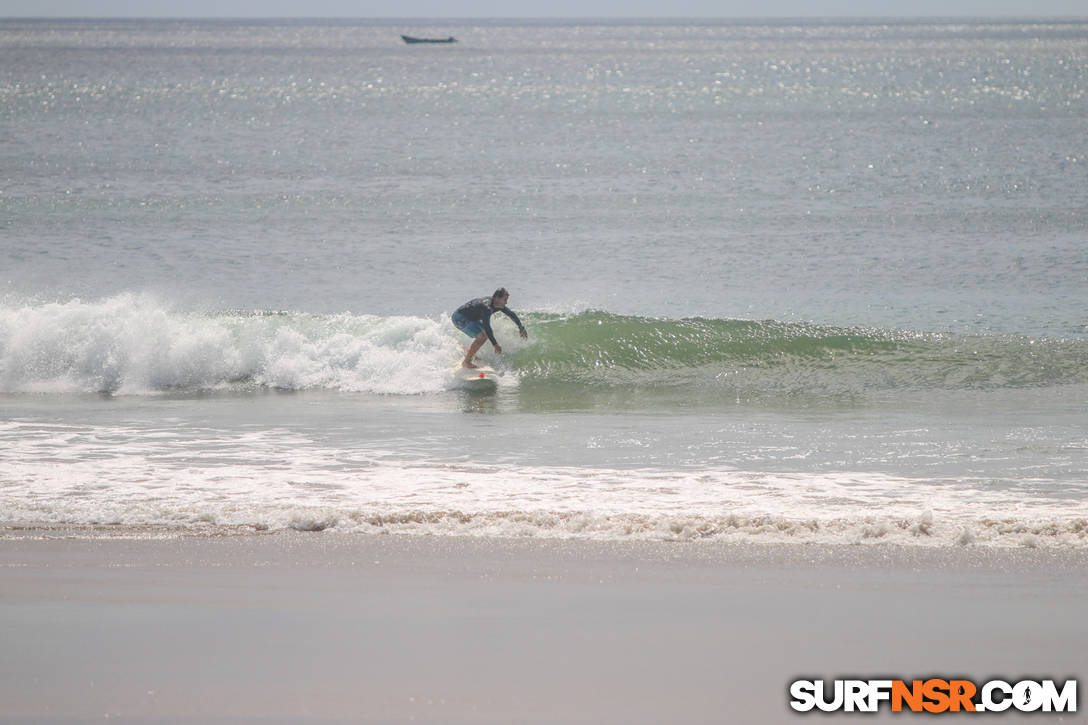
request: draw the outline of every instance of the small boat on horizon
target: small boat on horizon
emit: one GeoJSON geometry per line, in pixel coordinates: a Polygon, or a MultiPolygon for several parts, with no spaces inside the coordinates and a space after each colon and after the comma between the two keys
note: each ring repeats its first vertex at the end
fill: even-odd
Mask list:
{"type": "Polygon", "coordinates": [[[405,43],[409,44],[424,43],[454,43],[458,42],[453,36],[443,39],[419,38],[405,35],[401,35],[401,37],[405,43]]]}

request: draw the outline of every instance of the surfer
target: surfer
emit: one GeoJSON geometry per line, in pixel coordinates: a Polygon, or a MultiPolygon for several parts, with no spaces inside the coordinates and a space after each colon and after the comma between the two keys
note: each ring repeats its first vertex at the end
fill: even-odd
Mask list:
{"type": "Polygon", "coordinates": [[[496,353],[502,354],[502,348],[496,340],[491,327],[490,318],[494,312],[501,311],[514,321],[522,338],[527,338],[528,333],[515,313],[506,307],[510,295],[505,288],[498,288],[492,296],[473,299],[459,307],[452,315],[453,324],[468,336],[474,338],[461,365],[465,368],[476,368],[473,359],[486,340],[490,340],[496,353]]]}

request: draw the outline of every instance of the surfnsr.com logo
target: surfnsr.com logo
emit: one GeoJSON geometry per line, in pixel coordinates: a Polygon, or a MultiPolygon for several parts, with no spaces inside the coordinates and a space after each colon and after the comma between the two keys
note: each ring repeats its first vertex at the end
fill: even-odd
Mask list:
{"type": "Polygon", "coordinates": [[[1024,680],[1012,683],[1000,679],[979,683],[963,679],[934,678],[924,680],[878,679],[797,680],[790,684],[790,708],[801,713],[815,711],[873,713],[886,704],[892,712],[939,713],[959,712],[998,713],[1011,710],[1022,712],[1064,712],[1073,713],[1077,711],[1077,680],[1069,679],[1059,685],[1055,680],[1024,680]]]}

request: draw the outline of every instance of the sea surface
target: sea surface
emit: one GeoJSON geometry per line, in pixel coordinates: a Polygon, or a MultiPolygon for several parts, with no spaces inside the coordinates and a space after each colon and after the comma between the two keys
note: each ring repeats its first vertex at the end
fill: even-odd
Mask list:
{"type": "Polygon", "coordinates": [[[891,543],[924,546],[1088,547],[1088,20],[984,20],[703,22],[91,21],[0,21],[0,524],[10,535],[83,531],[132,536],[282,531],[630,539],[891,543]],[[455,307],[504,285],[528,330],[526,341],[501,314],[494,320],[503,355],[486,346],[480,358],[504,372],[497,385],[461,382],[452,370],[468,341],[448,320],[455,307]],[[458,38],[456,45],[404,45],[399,34],[458,38]]]}

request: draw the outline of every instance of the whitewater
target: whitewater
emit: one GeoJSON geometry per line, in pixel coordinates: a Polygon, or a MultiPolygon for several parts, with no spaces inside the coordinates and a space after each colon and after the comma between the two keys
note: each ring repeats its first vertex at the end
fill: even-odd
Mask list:
{"type": "Polygon", "coordinates": [[[409,317],[382,318],[371,315],[321,315],[267,311],[178,313],[147,295],[126,294],[95,302],[72,301],[35,306],[0,308],[0,390],[7,392],[95,392],[121,395],[252,386],[292,390],[323,388],[346,391],[408,394],[439,390],[450,385],[449,364],[459,349],[450,333],[433,320],[409,317]]]}

